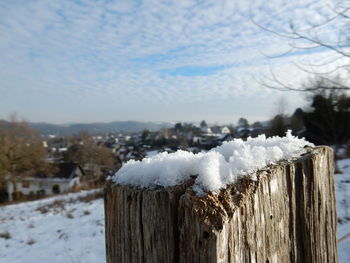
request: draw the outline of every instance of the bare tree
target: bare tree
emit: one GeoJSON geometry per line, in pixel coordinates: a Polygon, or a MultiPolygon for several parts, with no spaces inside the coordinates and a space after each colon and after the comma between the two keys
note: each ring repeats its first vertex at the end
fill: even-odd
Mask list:
{"type": "Polygon", "coordinates": [[[16,183],[18,178],[32,175],[39,172],[45,172],[49,169],[49,165],[46,163],[45,159],[47,155],[46,149],[44,148],[39,136],[36,131],[28,126],[25,122],[18,119],[17,115],[14,114],[9,117],[10,122],[2,121],[0,127],[0,180],[3,181],[7,178],[12,182],[15,194],[17,192],[16,183]]]}
{"type": "Polygon", "coordinates": [[[273,118],[271,119],[270,124],[266,132],[269,136],[284,136],[286,132],[288,127],[287,126],[288,120],[289,118],[287,114],[288,108],[288,103],[285,97],[281,96],[276,102],[275,109],[274,108],[275,113],[273,118]]]}
{"type": "Polygon", "coordinates": [[[73,162],[78,164],[85,168],[85,172],[86,172],[90,178],[91,176],[94,180],[96,176],[94,169],[92,169],[95,165],[100,167],[103,170],[115,170],[116,166],[116,159],[113,154],[111,150],[107,148],[102,145],[97,145],[93,140],[91,136],[85,132],[80,132],[78,135],[71,138],[72,144],[65,153],[63,157],[64,161],[69,162],[73,162]]]}
{"type": "Polygon", "coordinates": [[[310,63],[306,64],[294,63],[295,67],[305,72],[317,76],[318,79],[327,80],[331,85],[324,86],[296,85],[292,85],[288,84],[283,80],[279,78],[275,70],[271,66],[269,76],[264,76],[258,79],[259,83],[268,88],[284,91],[293,91],[316,92],[327,89],[345,91],[350,90],[350,85],[341,76],[350,72],[350,51],[349,47],[350,39],[350,1],[343,1],[335,7],[328,6],[331,16],[324,17],[323,21],[318,23],[308,22],[306,27],[302,28],[298,28],[295,22],[291,21],[287,30],[283,31],[277,31],[252,19],[253,23],[260,28],[280,38],[285,39],[288,43],[289,49],[283,54],[279,54],[278,56],[288,55],[302,50],[306,50],[310,51],[318,49],[324,49],[328,50],[333,54],[327,60],[319,63],[310,63]],[[326,30],[337,30],[337,37],[330,37],[326,30]]]}

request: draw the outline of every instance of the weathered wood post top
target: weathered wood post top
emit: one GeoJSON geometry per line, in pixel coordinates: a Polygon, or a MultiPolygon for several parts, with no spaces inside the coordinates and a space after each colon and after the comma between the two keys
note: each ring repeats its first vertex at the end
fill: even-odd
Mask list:
{"type": "Polygon", "coordinates": [[[125,165],[107,185],[105,194],[106,250],[108,263],[139,262],[167,262],[171,263],[182,262],[229,262],[259,262],[263,263],[282,262],[337,262],[335,198],[333,176],[333,156],[332,149],[328,147],[315,147],[302,139],[295,138],[290,133],[285,137],[266,138],[262,136],[245,141],[237,140],[226,143],[207,153],[194,154],[182,151],[171,154],[163,153],[153,158],[147,158],[140,162],[132,162],[125,165]]]}

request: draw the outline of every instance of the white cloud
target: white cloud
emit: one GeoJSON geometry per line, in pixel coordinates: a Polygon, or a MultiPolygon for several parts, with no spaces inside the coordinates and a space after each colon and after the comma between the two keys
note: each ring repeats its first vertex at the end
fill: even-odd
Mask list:
{"type": "MultiPolygon", "coordinates": [[[[328,1],[305,0],[291,1],[276,0],[272,1],[167,1],[149,0],[139,3],[135,1],[45,1],[26,2],[2,1],[0,5],[0,92],[5,92],[13,107],[0,106],[0,110],[9,111],[16,108],[33,113],[29,118],[35,119],[35,112],[39,112],[40,108],[32,109],[30,103],[23,106],[17,97],[26,92],[29,100],[38,94],[42,94],[43,100],[67,102],[67,112],[72,108],[72,101],[80,102],[82,108],[76,116],[84,113],[84,101],[87,105],[88,115],[99,107],[104,108],[109,104],[108,109],[118,113],[118,119],[135,118],[135,114],[129,116],[122,111],[127,107],[134,107],[141,115],[144,108],[152,109],[154,119],[161,118],[160,109],[168,103],[174,111],[176,106],[186,108],[195,103],[210,103],[233,100],[240,96],[244,97],[247,103],[254,97],[269,100],[273,92],[260,87],[253,78],[254,74],[268,70],[268,64],[271,63],[280,69],[281,78],[292,81],[290,63],[290,59],[305,61],[306,55],[268,61],[262,53],[275,54],[286,51],[289,43],[261,30],[252,23],[250,16],[257,22],[280,31],[288,26],[289,20],[293,19],[298,27],[303,27],[308,19],[318,22],[329,14],[328,1]],[[205,76],[187,76],[162,74],[162,71],[185,67],[213,67],[223,65],[224,69],[205,76]]],[[[108,112],[106,114],[111,120],[117,116],[108,112]]],[[[46,120],[54,113],[48,110],[46,120]]],[[[267,112],[267,109],[255,109],[260,112],[267,112]]],[[[72,116],[67,113],[66,117],[69,122],[72,116]]],[[[208,111],[202,114],[213,114],[208,111]]]]}

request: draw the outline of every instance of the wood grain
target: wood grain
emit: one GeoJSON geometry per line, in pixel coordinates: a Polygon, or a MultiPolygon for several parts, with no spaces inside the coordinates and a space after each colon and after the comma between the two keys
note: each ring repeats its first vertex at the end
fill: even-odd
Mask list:
{"type": "Polygon", "coordinates": [[[331,148],[322,146],[311,149],[309,153],[294,162],[281,162],[258,172],[257,181],[244,178],[222,190],[219,195],[210,194],[199,198],[191,189],[194,179],[179,186],[152,190],[130,188],[132,187],[108,184],[105,193],[106,249],[108,263],[145,262],[167,262],[171,263],[184,262],[204,263],[209,262],[241,263],[250,262],[268,263],[279,262],[337,262],[336,217],[333,175],[333,154],[331,148]]]}

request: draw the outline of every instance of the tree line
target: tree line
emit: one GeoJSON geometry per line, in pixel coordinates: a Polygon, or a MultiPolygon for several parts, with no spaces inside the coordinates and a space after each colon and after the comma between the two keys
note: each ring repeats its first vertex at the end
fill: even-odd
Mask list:
{"type": "Polygon", "coordinates": [[[291,129],[295,135],[303,137],[317,145],[332,145],[337,146],[349,143],[350,139],[350,97],[344,92],[337,89],[332,89],[332,83],[324,79],[316,79],[312,85],[317,88],[317,92],[313,92],[308,95],[309,105],[304,109],[298,107],[290,117],[283,114],[278,114],[272,119],[268,133],[270,135],[277,135],[282,136],[287,129],[291,129]]]}

